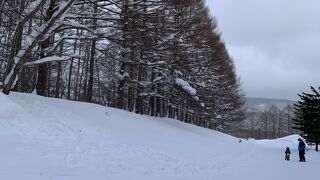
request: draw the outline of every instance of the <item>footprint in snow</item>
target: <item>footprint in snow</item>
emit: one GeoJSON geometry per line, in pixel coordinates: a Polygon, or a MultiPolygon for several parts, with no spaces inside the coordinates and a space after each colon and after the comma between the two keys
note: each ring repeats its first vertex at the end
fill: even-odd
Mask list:
{"type": "Polygon", "coordinates": [[[82,155],[79,153],[69,153],[71,154],[67,154],[65,161],[66,161],[66,166],[69,167],[81,167],[82,165],[82,155]]]}

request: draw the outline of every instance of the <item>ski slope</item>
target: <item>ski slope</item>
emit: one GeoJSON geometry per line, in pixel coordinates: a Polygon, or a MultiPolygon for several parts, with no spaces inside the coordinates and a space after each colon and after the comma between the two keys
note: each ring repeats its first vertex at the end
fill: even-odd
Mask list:
{"type": "Polygon", "coordinates": [[[316,178],[320,163],[320,154],[312,150],[308,150],[306,155],[307,163],[298,162],[297,141],[299,136],[295,135],[275,140],[242,140],[225,134],[187,124],[174,120],[157,118],[139,115],[120,110],[92,104],[42,97],[30,94],[12,93],[8,97],[0,92],[0,179],[7,180],[131,180],[211,180],[215,179],[222,180],[256,180],[285,179],[296,180],[316,178]],[[291,147],[291,161],[284,161],[284,152],[286,147],[291,147]]]}

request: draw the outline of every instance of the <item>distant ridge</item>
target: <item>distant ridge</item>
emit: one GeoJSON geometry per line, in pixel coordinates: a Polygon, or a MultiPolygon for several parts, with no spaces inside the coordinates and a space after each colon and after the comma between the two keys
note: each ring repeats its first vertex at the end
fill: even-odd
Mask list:
{"type": "Polygon", "coordinates": [[[282,109],[288,105],[289,104],[293,104],[297,102],[295,101],[284,99],[280,99],[262,98],[258,98],[248,97],[247,96],[245,105],[249,112],[250,111],[262,111],[274,105],[278,108],[281,109],[282,109]]]}

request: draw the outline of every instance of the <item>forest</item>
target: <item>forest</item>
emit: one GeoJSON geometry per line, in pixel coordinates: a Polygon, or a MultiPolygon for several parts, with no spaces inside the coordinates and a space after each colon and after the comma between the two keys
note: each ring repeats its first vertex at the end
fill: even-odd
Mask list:
{"type": "Polygon", "coordinates": [[[282,107],[278,105],[272,105],[268,106],[261,109],[247,109],[246,119],[237,124],[238,126],[233,128],[233,132],[230,133],[237,137],[247,138],[262,139],[274,139],[283,137],[299,133],[299,131],[293,129],[294,123],[293,119],[294,117],[294,107],[293,109],[294,104],[288,104],[282,107]]]}
{"type": "Polygon", "coordinates": [[[137,113],[158,117],[168,117],[207,128],[219,130],[226,132],[245,117],[244,98],[239,79],[236,74],[233,59],[229,54],[218,27],[217,20],[211,15],[203,0],[21,0],[0,0],[0,88],[4,94],[8,94],[12,91],[38,94],[38,95],[99,104],[137,113]]]}

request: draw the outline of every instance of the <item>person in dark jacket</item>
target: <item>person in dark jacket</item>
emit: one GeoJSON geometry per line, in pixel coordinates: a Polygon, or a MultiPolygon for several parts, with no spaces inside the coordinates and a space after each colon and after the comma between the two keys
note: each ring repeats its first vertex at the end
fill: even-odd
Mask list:
{"type": "Polygon", "coordinates": [[[299,143],[298,148],[299,152],[299,156],[300,160],[298,161],[305,162],[305,150],[306,146],[302,139],[300,138],[298,139],[299,143]]]}
{"type": "Polygon", "coordinates": [[[289,147],[287,147],[285,153],[285,160],[289,160],[288,161],[290,160],[290,155],[291,153],[289,147]]]}

